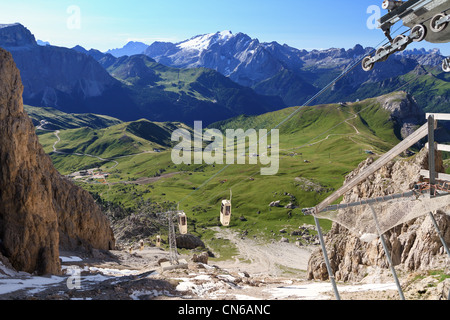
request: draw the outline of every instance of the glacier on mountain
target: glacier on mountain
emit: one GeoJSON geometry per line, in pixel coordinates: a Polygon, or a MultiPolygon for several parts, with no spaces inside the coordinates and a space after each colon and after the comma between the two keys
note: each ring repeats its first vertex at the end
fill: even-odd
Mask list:
{"type": "Polygon", "coordinates": [[[219,32],[196,36],[188,40],[182,41],[176,45],[181,49],[201,51],[209,49],[211,46],[217,43],[222,44],[227,41],[233,37],[233,35],[231,31],[226,30],[226,31],[219,32]]]}

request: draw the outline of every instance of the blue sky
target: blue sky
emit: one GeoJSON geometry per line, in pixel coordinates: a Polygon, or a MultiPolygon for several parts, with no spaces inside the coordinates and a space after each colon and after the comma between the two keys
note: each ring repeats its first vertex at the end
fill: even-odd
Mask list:
{"type": "MultiPolygon", "coordinates": [[[[322,0],[318,1],[286,0],[229,0],[225,1],[207,0],[129,0],[125,1],[83,0],[18,0],[10,1],[0,0],[0,23],[9,23],[20,22],[30,30],[37,38],[58,46],[72,47],[78,44],[88,49],[95,48],[104,51],[113,48],[121,47],[131,40],[144,42],[150,44],[155,41],[163,41],[178,42],[196,35],[226,30],[245,33],[264,42],[275,41],[301,49],[349,48],[358,43],[364,46],[376,47],[384,38],[381,30],[368,28],[367,22],[373,21],[373,12],[367,9],[374,5],[381,7],[381,0],[322,0]]],[[[444,53],[450,55],[449,44],[433,44],[421,43],[415,47],[438,48],[444,53]]]]}

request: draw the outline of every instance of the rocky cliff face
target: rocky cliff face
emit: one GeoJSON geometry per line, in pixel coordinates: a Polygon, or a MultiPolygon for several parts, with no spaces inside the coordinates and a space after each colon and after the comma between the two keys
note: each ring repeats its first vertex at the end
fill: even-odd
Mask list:
{"type": "MultiPolygon", "coordinates": [[[[448,258],[442,244],[429,216],[425,215],[395,227],[384,234],[394,265],[407,271],[426,270],[443,267],[448,258]]],[[[340,281],[361,281],[374,268],[388,269],[389,267],[380,239],[376,239],[370,242],[364,242],[348,230],[337,223],[333,223],[332,229],[326,236],[326,245],[336,279],[340,281]]],[[[403,192],[410,190],[416,182],[420,182],[419,169],[428,169],[428,158],[426,149],[422,151],[411,159],[402,160],[388,164],[344,196],[343,203],[353,202],[363,198],[368,198],[403,192]]],[[[317,250],[311,257],[308,266],[308,275],[310,279],[327,280],[328,276],[321,250],[317,250]]],[[[449,211],[450,207],[446,207],[434,214],[439,227],[447,243],[450,243],[450,217],[444,213],[449,211]]],[[[373,158],[369,158],[347,177],[347,181],[373,162],[373,158]]],[[[436,167],[438,171],[443,172],[442,158],[437,156],[436,167]]]]}
{"type": "Polygon", "coordinates": [[[405,138],[415,131],[418,126],[420,126],[426,122],[425,112],[420,108],[412,96],[403,91],[399,91],[376,98],[382,108],[390,112],[390,121],[394,122],[398,130],[398,138],[403,139],[405,138]]]}
{"type": "Polygon", "coordinates": [[[57,92],[69,95],[75,95],[81,98],[98,97],[109,87],[115,84],[114,80],[95,60],[73,50],[65,48],[50,46],[39,46],[35,40],[35,38],[29,30],[20,24],[13,24],[11,25],[0,25],[0,46],[11,52],[18,67],[21,72],[21,77],[24,83],[24,99],[35,99],[38,95],[44,104],[51,107],[58,106],[58,101],[54,101],[57,92]]]}
{"type": "Polygon", "coordinates": [[[7,47],[24,47],[33,46],[37,45],[35,38],[29,30],[21,25],[17,23],[15,24],[0,24],[0,46],[7,47]]]}
{"type": "Polygon", "coordinates": [[[54,167],[50,159],[44,152],[38,140],[31,120],[23,109],[22,95],[23,89],[20,74],[10,53],[0,48],[0,251],[17,270],[41,274],[56,274],[60,273],[59,249],[72,249],[82,247],[89,249],[93,248],[107,250],[115,246],[114,236],[108,221],[89,194],[61,176],[54,167]]]}

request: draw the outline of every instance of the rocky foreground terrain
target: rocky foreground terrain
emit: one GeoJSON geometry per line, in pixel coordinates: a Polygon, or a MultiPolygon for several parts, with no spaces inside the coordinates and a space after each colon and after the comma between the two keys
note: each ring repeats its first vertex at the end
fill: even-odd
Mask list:
{"type": "MultiPolygon", "coordinates": [[[[197,301],[234,301],[315,300],[336,300],[329,281],[308,280],[306,272],[307,262],[314,248],[299,248],[292,244],[281,243],[259,244],[254,251],[256,243],[250,239],[244,239],[230,232],[226,236],[235,241],[241,252],[234,261],[193,260],[194,254],[180,256],[180,263],[184,260],[186,264],[171,270],[163,270],[159,263],[168,259],[168,252],[156,247],[145,247],[141,250],[130,250],[96,251],[89,255],[79,252],[60,252],[64,275],[40,277],[22,272],[16,272],[0,261],[0,300],[130,300],[197,301]],[[291,255],[296,251],[298,255],[291,255]]],[[[399,294],[388,269],[373,267],[366,278],[359,282],[338,282],[338,289],[342,300],[399,300],[399,294]]],[[[406,300],[446,300],[450,287],[450,280],[441,281],[438,276],[430,275],[426,270],[408,273],[399,272],[406,300]]],[[[203,256],[198,251],[196,256],[203,256]]]]}

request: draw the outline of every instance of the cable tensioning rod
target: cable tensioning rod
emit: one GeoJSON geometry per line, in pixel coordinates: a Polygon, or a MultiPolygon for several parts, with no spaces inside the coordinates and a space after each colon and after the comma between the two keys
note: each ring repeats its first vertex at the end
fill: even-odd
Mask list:
{"type": "Polygon", "coordinates": [[[315,222],[322,250],[330,281],[332,285],[336,300],[341,300],[339,292],[336,283],[333,271],[331,268],[330,262],[328,256],[324,239],[321,228],[320,223],[318,218],[314,217],[315,222]]]}
{"type": "MultiPolygon", "coordinates": [[[[391,200],[405,198],[411,198],[417,196],[417,192],[413,190],[413,191],[402,193],[389,195],[373,198],[362,199],[358,201],[350,203],[331,205],[324,208],[319,212],[324,212],[335,211],[340,209],[344,209],[352,207],[360,206],[360,205],[376,203],[381,202],[385,202],[391,200]]],[[[305,215],[312,215],[316,214],[315,208],[306,208],[302,210],[305,215]]]]}
{"type": "Polygon", "coordinates": [[[383,233],[381,231],[375,211],[371,204],[369,206],[372,212],[373,218],[375,222],[379,237],[382,243],[385,253],[387,259],[393,276],[400,296],[401,300],[405,300],[405,299],[402,288],[395,270],[391,257],[389,253],[389,249],[385,241],[383,233]]]}

